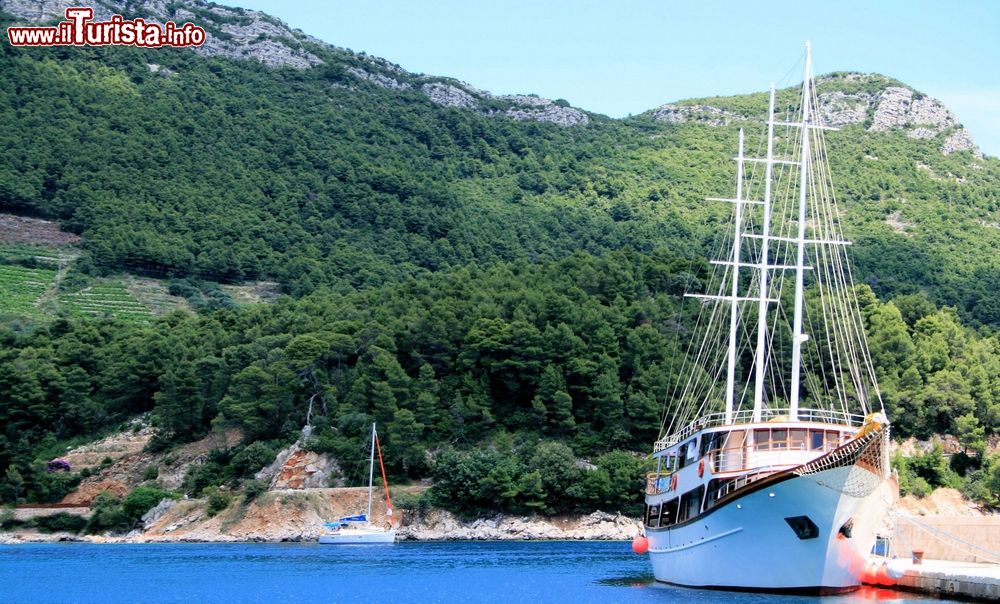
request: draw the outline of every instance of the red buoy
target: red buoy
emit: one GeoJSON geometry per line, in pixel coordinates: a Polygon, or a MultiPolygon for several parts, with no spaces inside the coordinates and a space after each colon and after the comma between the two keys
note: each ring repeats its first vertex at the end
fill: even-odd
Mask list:
{"type": "Polygon", "coordinates": [[[649,546],[648,539],[644,536],[640,535],[635,538],[632,542],[632,550],[637,554],[641,555],[647,553],[649,546]]]}

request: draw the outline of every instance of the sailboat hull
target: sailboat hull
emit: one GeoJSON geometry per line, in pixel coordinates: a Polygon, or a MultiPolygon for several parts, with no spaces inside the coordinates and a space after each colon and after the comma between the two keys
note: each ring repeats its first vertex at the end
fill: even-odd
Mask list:
{"type": "Polygon", "coordinates": [[[860,497],[847,494],[840,488],[858,468],[849,466],[834,468],[804,476],[788,472],[769,481],[763,487],[716,508],[687,523],[666,529],[646,529],[654,577],[659,581],[689,587],[739,590],[832,593],[852,590],[860,586],[862,572],[887,509],[895,499],[895,491],[891,481],[872,476],[878,482],[874,490],[860,497]],[[808,518],[815,528],[802,521],[802,517],[808,518]]]}
{"type": "Polygon", "coordinates": [[[371,544],[391,544],[395,542],[396,533],[395,529],[385,530],[345,529],[336,533],[325,534],[319,537],[319,543],[329,545],[348,545],[371,544]]]}

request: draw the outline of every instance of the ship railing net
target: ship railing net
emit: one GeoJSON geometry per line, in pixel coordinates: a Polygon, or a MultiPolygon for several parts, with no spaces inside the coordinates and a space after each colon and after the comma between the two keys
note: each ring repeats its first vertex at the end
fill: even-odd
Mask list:
{"type": "Polygon", "coordinates": [[[890,469],[889,452],[889,427],[885,426],[852,441],[829,454],[793,470],[794,474],[816,480],[818,484],[855,497],[865,497],[875,490],[882,481],[888,478],[890,469]],[[838,468],[846,469],[838,473],[825,472],[838,468]]]}
{"type": "MultiPolygon", "coordinates": [[[[701,430],[718,426],[727,425],[725,413],[721,412],[702,416],[687,425],[677,432],[657,441],[654,445],[654,453],[661,451],[691,436],[701,430]]],[[[864,424],[865,416],[831,409],[800,409],[796,421],[834,424],[854,427],[860,427],[864,424]]],[[[761,413],[760,422],[780,421],[784,420],[789,421],[787,409],[763,409],[761,413]]],[[[753,422],[753,410],[740,410],[733,413],[732,424],[748,424],[753,422]]]]}

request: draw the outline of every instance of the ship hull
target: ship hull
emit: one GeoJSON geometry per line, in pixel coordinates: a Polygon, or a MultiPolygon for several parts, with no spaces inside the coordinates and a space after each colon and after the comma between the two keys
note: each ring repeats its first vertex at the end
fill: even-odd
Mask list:
{"type": "Polygon", "coordinates": [[[717,507],[687,523],[664,529],[646,529],[655,580],[687,587],[778,592],[829,593],[849,591],[860,586],[862,572],[887,509],[896,498],[892,482],[871,474],[873,488],[863,496],[845,493],[842,487],[855,472],[867,472],[855,466],[828,469],[803,476],[790,471],[772,477],[753,491],[717,507]],[[808,518],[815,528],[802,521],[802,517],[808,518]]]}

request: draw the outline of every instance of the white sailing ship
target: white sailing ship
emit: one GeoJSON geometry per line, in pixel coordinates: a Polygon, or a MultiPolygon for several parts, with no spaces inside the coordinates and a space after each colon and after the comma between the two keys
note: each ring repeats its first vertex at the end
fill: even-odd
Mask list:
{"type": "Polygon", "coordinates": [[[395,542],[396,530],[391,525],[391,520],[393,511],[383,462],[375,425],[373,422],[372,429],[369,476],[367,514],[343,517],[337,521],[324,523],[327,531],[319,537],[319,543],[333,545],[378,544],[391,544],[395,542]],[[390,527],[385,527],[374,525],[370,521],[372,511],[374,464],[377,450],[386,501],[386,515],[390,518],[390,527]]]}
{"type": "Polygon", "coordinates": [[[745,156],[743,130],[739,134],[734,197],[719,200],[733,205],[733,227],[726,234],[709,293],[703,295],[697,330],[674,401],[679,410],[653,448],[658,470],[647,478],[645,536],[656,580],[690,587],[784,592],[825,593],[856,589],[888,508],[899,492],[888,462],[889,427],[878,390],[847,257],[826,156],[823,126],[813,79],[811,49],[806,45],[803,90],[784,113],[776,112],[776,93],[772,85],[760,157],[745,156]]]}

